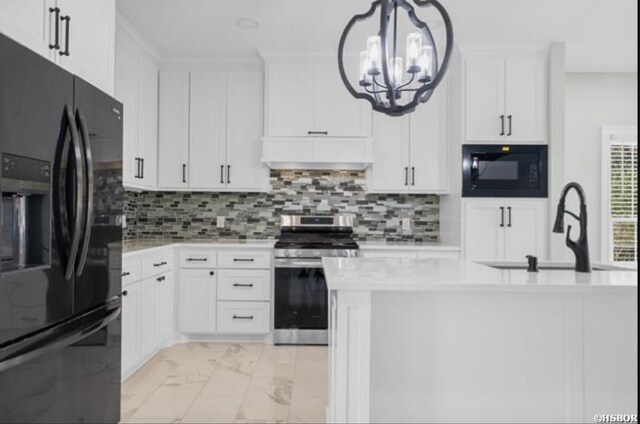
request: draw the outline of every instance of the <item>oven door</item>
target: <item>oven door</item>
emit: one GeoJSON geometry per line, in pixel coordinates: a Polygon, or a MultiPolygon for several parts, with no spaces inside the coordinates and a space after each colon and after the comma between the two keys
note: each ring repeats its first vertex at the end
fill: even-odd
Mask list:
{"type": "Polygon", "coordinates": [[[327,340],[328,316],[328,296],[326,282],[321,260],[322,259],[276,259],[275,264],[274,313],[275,343],[310,344],[326,344],[327,340]]]}
{"type": "Polygon", "coordinates": [[[464,145],[463,150],[463,197],[547,197],[547,146],[537,145],[531,146],[464,145]]]}

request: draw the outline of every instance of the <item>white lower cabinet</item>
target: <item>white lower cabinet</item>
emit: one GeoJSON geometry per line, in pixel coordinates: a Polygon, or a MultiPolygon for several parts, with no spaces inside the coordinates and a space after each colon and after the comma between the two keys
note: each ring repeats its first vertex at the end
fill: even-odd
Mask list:
{"type": "Polygon", "coordinates": [[[218,325],[218,332],[225,333],[269,333],[269,326],[270,306],[269,302],[218,302],[218,309],[217,313],[218,325]]]}
{"type": "Polygon", "coordinates": [[[218,300],[225,301],[230,301],[234,300],[243,301],[269,301],[271,294],[271,270],[233,270],[220,270],[218,278],[218,300]]]}
{"type": "Polygon", "coordinates": [[[156,343],[156,332],[157,288],[155,278],[149,278],[141,282],[140,309],[140,353],[142,357],[149,355],[154,350],[156,343]]]}
{"type": "Polygon", "coordinates": [[[157,283],[156,286],[156,337],[157,342],[160,346],[164,346],[172,341],[174,324],[174,283],[173,272],[169,272],[156,278],[157,283]]]}
{"type": "Polygon", "coordinates": [[[138,360],[140,351],[139,346],[140,322],[140,306],[141,288],[139,284],[133,284],[125,288],[122,300],[122,376],[128,375],[138,360]]]}
{"type": "Polygon", "coordinates": [[[216,329],[216,293],[217,273],[215,269],[180,269],[179,294],[179,330],[184,333],[214,333],[216,329]]]}
{"type": "Polygon", "coordinates": [[[466,259],[475,260],[492,260],[525,261],[526,255],[533,255],[542,259],[546,258],[546,248],[548,228],[546,214],[546,199],[541,199],[489,198],[485,199],[465,199],[463,209],[463,235],[464,255],[466,259]]]}

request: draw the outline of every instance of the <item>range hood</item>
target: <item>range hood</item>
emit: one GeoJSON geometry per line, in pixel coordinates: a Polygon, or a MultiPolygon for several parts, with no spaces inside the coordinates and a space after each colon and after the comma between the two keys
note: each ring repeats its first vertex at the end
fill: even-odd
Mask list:
{"type": "Polygon", "coordinates": [[[300,138],[274,137],[263,137],[263,153],[262,160],[270,169],[300,169],[323,170],[364,170],[372,163],[372,146],[373,140],[369,138],[338,138],[320,137],[314,138],[310,137],[300,138]]]}

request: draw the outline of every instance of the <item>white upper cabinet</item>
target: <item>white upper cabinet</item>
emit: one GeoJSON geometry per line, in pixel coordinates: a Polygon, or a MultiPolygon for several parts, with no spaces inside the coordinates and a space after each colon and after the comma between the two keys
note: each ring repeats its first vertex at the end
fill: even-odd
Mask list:
{"type": "Polygon", "coordinates": [[[263,125],[263,72],[255,72],[245,71],[230,73],[227,78],[226,160],[228,173],[226,182],[228,188],[247,191],[262,191],[267,187],[269,178],[268,170],[261,161],[263,125]]]}
{"type": "Polygon", "coordinates": [[[55,35],[49,30],[55,23],[55,4],[55,0],[2,0],[1,4],[0,21],[0,32],[43,56],[53,59],[55,50],[55,35]]]}
{"type": "Polygon", "coordinates": [[[369,192],[392,193],[433,193],[442,194],[448,191],[448,149],[447,112],[447,86],[442,84],[427,103],[419,105],[414,112],[400,117],[391,117],[374,111],[373,118],[373,163],[367,172],[368,176],[368,188],[369,192]]]}
{"type": "Polygon", "coordinates": [[[466,52],[464,71],[465,99],[465,141],[472,143],[546,143],[547,103],[547,81],[546,58],[544,52],[530,52],[524,51],[509,53],[504,53],[486,50],[466,52]]]}
{"type": "MultiPolygon", "coordinates": [[[[359,137],[364,138],[370,136],[371,116],[371,107],[367,102],[355,99],[351,96],[342,83],[335,59],[281,58],[271,60],[267,58],[267,98],[266,102],[267,124],[267,137],[333,137],[342,138],[359,137]]],[[[354,65],[349,62],[347,66],[354,65]]]]}
{"type": "Polygon", "coordinates": [[[491,198],[489,199],[465,199],[463,205],[463,218],[464,250],[465,258],[471,260],[494,260],[523,261],[527,255],[533,255],[542,259],[546,258],[547,227],[546,208],[546,199],[491,198]]]}
{"type": "Polygon", "coordinates": [[[161,71],[160,76],[159,113],[159,167],[158,183],[161,188],[183,188],[188,186],[189,174],[189,71],[161,71]]]}
{"type": "Polygon", "coordinates": [[[158,169],[158,67],[155,58],[128,31],[125,27],[119,25],[116,40],[117,47],[115,97],[124,104],[123,155],[123,179],[124,185],[130,187],[152,189],[157,187],[158,169]]]}
{"type": "Polygon", "coordinates": [[[59,63],[66,69],[100,88],[107,93],[112,94],[114,85],[114,54],[115,32],[115,0],[57,0],[57,6],[66,20],[60,23],[61,27],[60,37],[62,47],[59,56],[59,63]]]}
{"type": "Polygon", "coordinates": [[[115,26],[116,0],[2,0],[0,16],[0,32],[60,65],[70,72],[75,74],[109,94],[114,95],[115,26]]]}
{"type": "Polygon", "coordinates": [[[189,187],[196,189],[219,189],[225,186],[227,171],[225,152],[226,136],[226,75],[222,72],[210,72],[191,72],[191,100],[189,125],[190,129],[190,152],[189,187]]]}

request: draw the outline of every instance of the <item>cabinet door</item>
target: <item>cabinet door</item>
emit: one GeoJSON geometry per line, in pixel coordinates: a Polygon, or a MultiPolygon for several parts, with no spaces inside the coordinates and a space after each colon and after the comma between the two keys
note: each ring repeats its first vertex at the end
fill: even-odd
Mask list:
{"type": "Polygon", "coordinates": [[[115,96],[123,105],[123,180],[125,184],[138,184],[137,171],[138,143],[138,117],[139,55],[134,45],[122,36],[118,34],[117,41],[116,73],[115,96]]]}
{"type": "Polygon", "coordinates": [[[225,146],[226,138],[226,100],[225,75],[221,72],[192,72],[190,90],[190,140],[189,148],[190,154],[189,187],[197,189],[212,189],[224,187],[227,175],[225,146]]]}
{"type": "Polygon", "coordinates": [[[148,187],[156,187],[158,175],[157,163],[158,159],[158,69],[155,63],[147,55],[140,55],[140,62],[139,85],[139,117],[138,156],[143,159],[142,166],[142,177],[138,183],[148,187]]]}
{"type": "Polygon", "coordinates": [[[465,67],[465,84],[466,98],[465,102],[466,116],[466,142],[494,142],[503,140],[506,133],[505,90],[505,60],[498,58],[474,58],[466,58],[465,67]],[[505,127],[503,129],[503,119],[505,123],[505,127]]]}
{"type": "Polygon", "coordinates": [[[156,314],[157,302],[157,282],[155,277],[144,280],[140,283],[141,287],[140,304],[140,334],[139,338],[140,344],[140,357],[145,358],[153,352],[157,346],[156,314]]]}
{"type": "Polygon", "coordinates": [[[548,230],[546,224],[546,201],[538,199],[507,199],[506,204],[505,219],[506,223],[505,238],[505,260],[510,260],[525,261],[526,255],[533,255],[542,259],[546,258],[546,243],[548,230]]]}
{"type": "Polygon", "coordinates": [[[158,185],[164,189],[188,187],[189,157],[189,71],[162,71],[160,75],[159,124],[159,166],[158,185]]]}
{"type": "Polygon", "coordinates": [[[309,136],[309,131],[314,131],[313,72],[312,64],[296,63],[273,63],[268,66],[267,81],[267,109],[268,135],[274,137],[309,136]]]}
{"type": "Polygon", "coordinates": [[[115,0],[56,0],[63,16],[70,16],[68,27],[66,22],[61,22],[61,53],[66,49],[67,27],[69,31],[68,38],[69,39],[68,56],[58,54],[58,60],[61,66],[101,89],[109,94],[113,94],[114,74],[115,39],[115,0]]]}
{"type": "Polygon", "coordinates": [[[127,295],[122,297],[122,319],[121,323],[122,327],[122,371],[123,375],[128,374],[136,365],[139,359],[140,325],[140,284],[131,284],[126,289],[127,295]]]}
{"type": "Polygon", "coordinates": [[[156,278],[157,283],[157,295],[156,322],[157,327],[156,332],[156,341],[158,346],[164,346],[171,341],[173,330],[173,284],[173,271],[156,278]]]}
{"type": "Polygon", "coordinates": [[[55,6],[55,0],[3,0],[0,4],[1,9],[0,16],[0,32],[8,37],[45,57],[52,58],[57,51],[50,48],[55,42],[55,33],[49,29],[55,27],[55,15],[49,9],[55,6]]]}
{"type": "Polygon", "coordinates": [[[410,190],[418,192],[431,192],[442,193],[448,191],[448,148],[447,125],[447,89],[444,85],[439,87],[428,102],[419,106],[410,116],[410,190]]]}
{"type": "Polygon", "coordinates": [[[205,269],[180,269],[179,310],[179,328],[181,332],[188,333],[212,333],[216,331],[216,286],[217,276],[215,270],[205,269]]]}
{"type": "Polygon", "coordinates": [[[240,190],[251,191],[265,190],[269,184],[268,170],[261,160],[262,151],[263,117],[263,75],[259,72],[234,72],[227,75],[227,135],[226,140],[227,180],[227,187],[240,190]]]}
{"type": "Polygon", "coordinates": [[[474,260],[502,260],[504,257],[504,228],[506,216],[503,208],[505,208],[504,201],[500,199],[468,199],[464,201],[464,212],[463,216],[464,222],[464,241],[465,259],[474,260]]]}
{"type": "Polygon", "coordinates": [[[544,58],[534,59],[508,59],[506,67],[506,92],[507,138],[507,142],[545,142],[546,138],[546,62],[544,58]]]}
{"type": "MultiPolygon", "coordinates": [[[[368,102],[356,99],[347,91],[340,77],[337,63],[319,63],[314,66],[314,131],[334,137],[368,137],[370,133],[372,109],[368,102]]],[[[347,72],[353,75],[357,75],[359,71],[359,64],[351,61],[345,61],[347,72]]]]}
{"type": "Polygon", "coordinates": [[[373,162],[368,171],[369,175],[369,190],[380,192],[408,192],[409,174],[409,116],[392,117],[376,112],[373,117],[373,162]]]}

